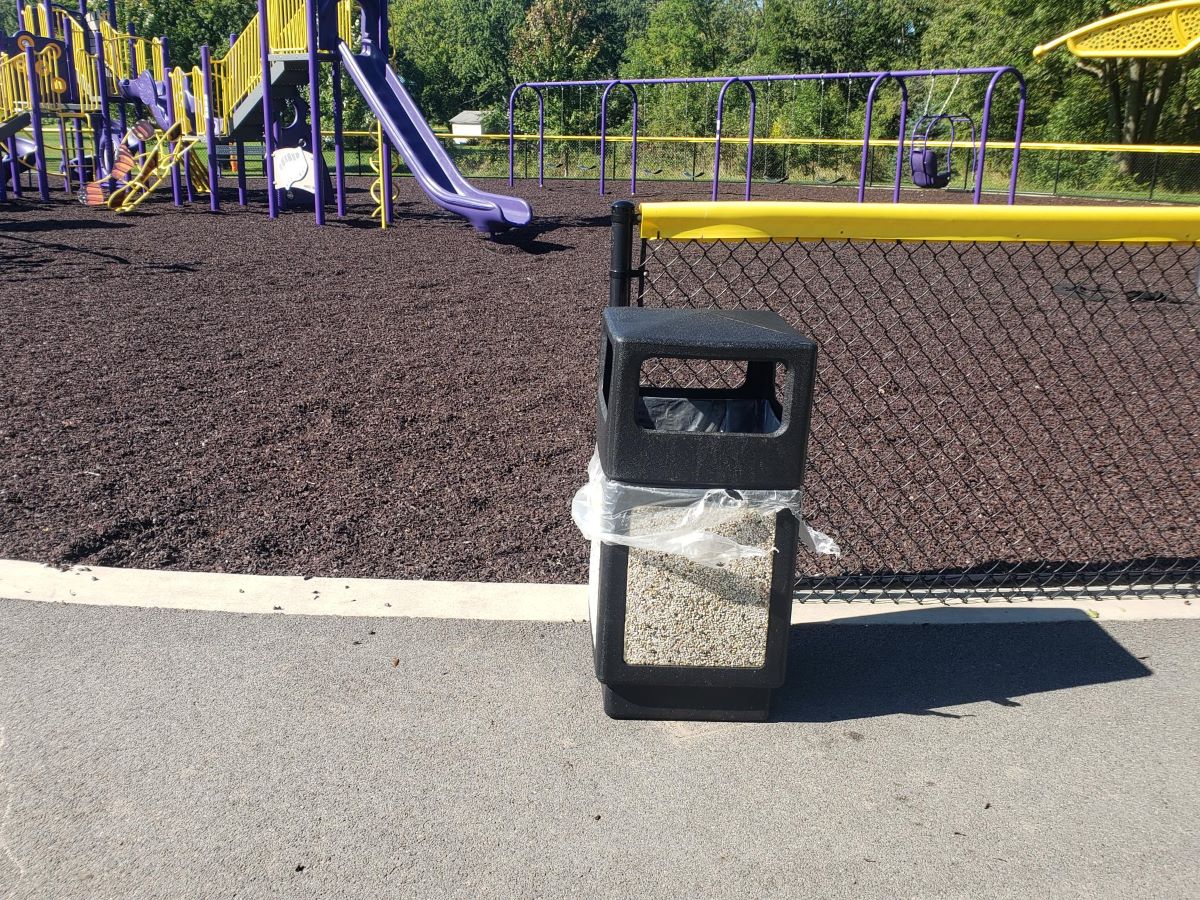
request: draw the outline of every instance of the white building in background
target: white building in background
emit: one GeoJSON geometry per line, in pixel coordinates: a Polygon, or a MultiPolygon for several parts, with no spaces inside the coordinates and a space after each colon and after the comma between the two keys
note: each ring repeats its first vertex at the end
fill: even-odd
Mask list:
{"type": "Polygon", "coordinates": [[[454,143],[459,144],[468,143],[471,138],[477,138],[483,134],[483,124],[484,112],[479,110],[463,110],[450,119],[451,132],[454,136],[454,143]]]}

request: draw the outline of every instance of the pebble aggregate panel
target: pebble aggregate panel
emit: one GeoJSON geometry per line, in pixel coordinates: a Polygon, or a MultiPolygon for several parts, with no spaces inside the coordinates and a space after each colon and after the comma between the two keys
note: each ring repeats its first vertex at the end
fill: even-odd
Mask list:
{"type": "Polygon", "coordinates": [[[765,664],[769,602],[774,544],[773,515],[766,519],[752,512],[707,530],[768,551],[766,556],[741,558],[719,568],[705,567],[679,556],[631,548],[628,565],[624,657],[626,664],[637,665],[743,668],[760,668],[765,664]]]}
{"type": "MultiPolygon", "coordinates": [[[[596,348],[607,291],[610,205],[628,185],[601,199],[593,182],[520,183],[511,191],[532,203],[536,222],[525,233],[490,242],[428,202],[411,179],[401,178],[395,228],[382,231],[371,220],[365,180],[352,182],[349,218],[318,229],[305,211],[267,219],[261,190],[240,210],[230,181],[224,182],[221,214],[211,215],[205,204],[176,209],[163,194],[126,218],[56,195],[49,205],[25,199],[0,205],[0,267],[5,283],[0,332],[0,556],[49,563],[280,574],[583,583],[589,549],[569,518],[570,497],[584,481],[594,442],[596,348]]],[[[866,483],[887,481],[883,464],[813,432],[814,453],[866,483]]],[[[848,200],[851,189],[756,185],[760,198],[848,200]]],[[[871,565],[870,521],[856,516],[829,531],[871,565]]],[[[706,185],[643,184],[638,200],[706,200],[706,185]]],[[[937,561],[938,545],[916,532],[903,549],[915,565],[937,561]]],[[[939,521],[936,498],[915,494],[908,511],[919,521],[939,521]]],[[[1100,518],[1087,523],[1100,547],[1113,542],[1112,524],[1100,518]]],[[[1165,446],[1142,466],[1181,465],[1165,446]]],[[[904,199],[931,202],[931,194],[911,192],[904,199]]],[[[480,182],[485,189],[509,191],[501,182],[480,182]]]]}

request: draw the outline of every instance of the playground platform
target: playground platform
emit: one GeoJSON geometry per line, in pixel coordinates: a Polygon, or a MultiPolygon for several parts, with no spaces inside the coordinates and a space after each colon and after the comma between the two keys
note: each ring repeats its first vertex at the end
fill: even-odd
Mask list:
{"type": "Polygon", "coordinates": [[[1200,705],[1197,621],[1098,622],[1082,613],[1073,621],[999,625],[902,625],[907,612],[888,610],[857,622],[794,625],[790,679],[779,699],[778,720],[768,725],[615,722],[602,715],[584,623],[270,615],[42,603],[0,599],[0,867],[0,895],[13,898],[280,896],[742,897],[1189,896],[1200,871],[1194,854],[1199,793],[1192,763],[1200,705]]]}

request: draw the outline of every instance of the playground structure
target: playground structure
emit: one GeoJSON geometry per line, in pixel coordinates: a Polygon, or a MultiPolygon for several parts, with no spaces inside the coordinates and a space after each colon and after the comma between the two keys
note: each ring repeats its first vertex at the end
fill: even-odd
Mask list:
{"type": "Polygon", "coordinates": [[[666,85],[719,85],[715,112],[712,143],[713,165],[711,199],[718,198],[727,95],[734,86],[744,87],[748,96],[744,198],[750,200],[752,190],[758,91],[764,85],[819,83],[868,84],[857,192],[858,202],[865,201],[876,103],[882,86],[893,82],[900,90],[898,136],[892,189],[893,201],[898,203],[907,172],[914,185],[921,188],[947,188],[951,175],[949,161],[964,129],[970,134],[971,167],[974,175],[972,202],[981,202],[984,168],[996,88],[1008,76],[1017,83],[1018,93],[1008,190],[1008,203],[1015,201],[1028,88],[1022,74],[1012,66],[991,67],[870,72],[752,75],[679,78],[647,78],[571,81],[522,82],[513,88],[508,101],[508,178],[511,186],[515,173],[516,121],[517,100],[522,91],[532,91],[537,102],[538,182],[544,185],[546,145],[546,92],[554,89],[598,91],[599,191],[606,193],[606,161],[609,140],[610,98],[615,88],[622,87],[630,99],[630,192],[636,194],[638,170],[639,90],[666,85]],[[955,86],[963,77],[987,77],[978,133],[970,116],[945,110],[953,95],[953,87],[941,111],[930,116],[928,103],[910,127],[910,79],[953,78],[955,86]],[[939,140],[935,132],[945,130],[948,136],[939,140]]]}
{"type": "MultiPolygon", "coordinates": [[[[323,224],[330,191],[335,191],[337,215],[346,215],[342,130],[344,72],[362,94],[380,126],[381,219],[385,225],[392,222],[392,149],[398,150],[432,202],[467,219],[479,232],[492,233],[528,224],[532,215],[525,201],[478,190],[461,176],[389,63],[387,4],[376,0],[259,0],[257,13],[220,58],[203,46],[199,65],[187,71],[171,67],[167,39],[148,40],[117,28],[115,1],[108,1],[107,21],[92,22],[85,0],[74,10],[46,2],[36,5],[16,0],[21,31],[0,46],[0,138],[8,140],[7,162],[14,192],[21,192],[18,175],[23,162],[37,171],[39,196],[48,200],[48,176],[42,124],[47,117],[59,120],[64,171],[71,169],[85,201],[101,198],[119,210],[140,202],[169,178],[175,204],[195,197],[206,185],[212,211],[219,210],[217,166],[203,166],[191,148],[203,143],[209,160],[217,159],[217,143],[234,143],[238,153],[239,203],[246,204],[244,143],[263,140],[269,215],[274,218],[296,192],[310,195],[317,224],[323,224]],[[140,163],[127,191],[118,186],[113,167],[129,129],[129,107],[146,112],[163,136],[151,152],[138,140],[140,163]],[[320,117],[321,65],[332,65],[334,181],[326,173],[320,117]],[[94,153],[89,159],[84,150],[84,124],[93,132],[94,153]],[[283,150],[288,168],[276,178],[276,157],[283,150]],[[33,133],[28,143],[18,144],[17,135],[27,128],[33,133]],[[356,6],[359,11],[357,31],[351,26],[356,6]]],[[[63,187],[73,189],[69,172],[63,187]]]]}

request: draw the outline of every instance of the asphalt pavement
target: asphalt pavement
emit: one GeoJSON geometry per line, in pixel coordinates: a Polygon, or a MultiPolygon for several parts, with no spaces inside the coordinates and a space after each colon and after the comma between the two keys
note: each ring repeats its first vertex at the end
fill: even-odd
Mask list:
{"type": "Polygon", "coordinates": [[[0,600],[0,898],[70,898],[683,897],[1192,897],[1199,879],[1200,620],[1102,623],[1092,621],[899,626],[906,612],[883,613],[855,623],[794,625],[790,679],[768,725],[611,722],[602,714],[585,624],[285,616],[81,606],[0,600]]]}

